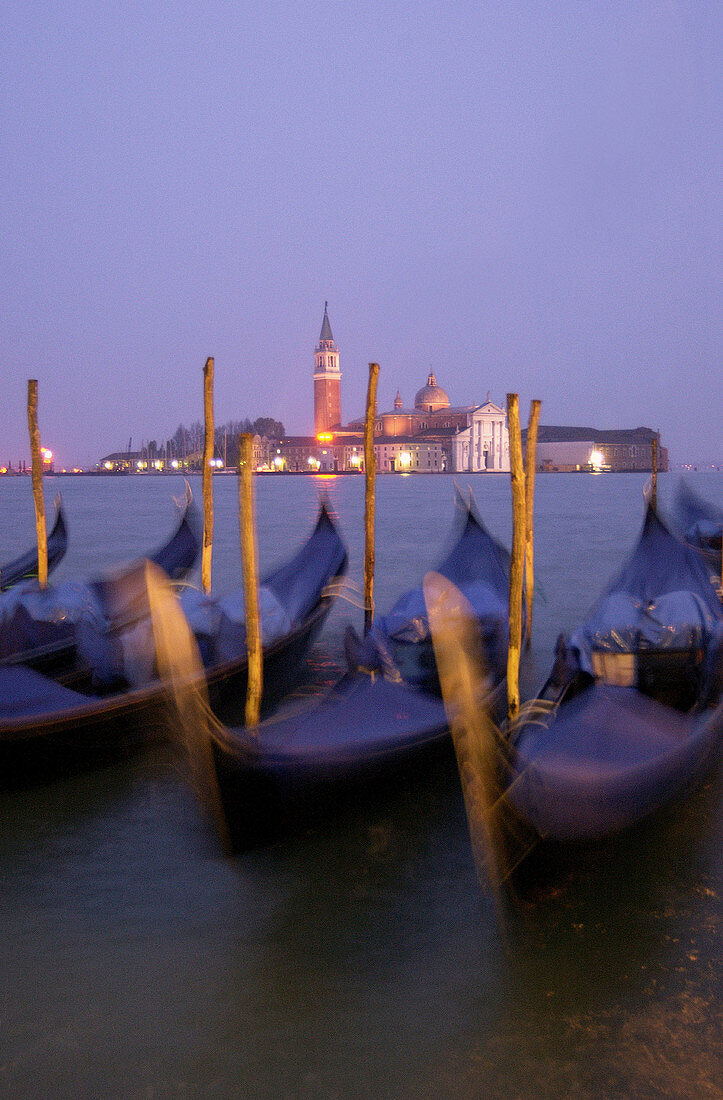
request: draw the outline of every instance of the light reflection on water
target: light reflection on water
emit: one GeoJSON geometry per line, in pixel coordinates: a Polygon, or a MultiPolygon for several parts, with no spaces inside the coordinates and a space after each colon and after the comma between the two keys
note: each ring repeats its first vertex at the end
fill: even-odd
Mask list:
{"type": "MultiPolygon", "coordinates": [[[[712,779],[683,805],[615,842],[532,865],[531,881],[503,939],[496,929],[492,905],[477,889],[460,797],[451,774],[431,775],[417,787],[288,841],[224,864],[175,760],[157,746],[123,764],[0,797],[0,948],[4,964],[0,1010],[0,1085],[13,1097],[33,1096],[576,1096],[713,1094],[719,1068],[715,1023],[720,820],[719,781],[712,779]]],[[[538,589],[528,691],[546,674],[556,633],[575,625],[639,532],[644,477],[547,476],[537,478],[536,536],[538,589]]],[[[170,495],[182,496],[181,478],[49,480],[48,499],[62,487],[70,527],[70,549],[57,577],[74,577],[157,546],[174,526],[170,495]]],[[[378,479],[376,605],[382,611],[446,551],[453,514],[453,480],[434,476],[378,479]]],[[[260,560],[268,568],[294,550],[313,525],[320,483],[314,478],[278,478],[257,479],[260,560]]],[[[215,585],[229,591],[240,576],[235,478],[216,478],[215,585]]],[[[350,549],[350,579],[360,588],[363,553],[363,478],[323,479],[350,549]]],[[[0,500],[7,523],[0,561],[25,548],[33,528],[29,480],[0,478],[0,500]]],[[[479,476],[470,480],[486,525],[509,545],[509,480],[479,476]]],[[[318,647],[317,662],[340,666],[342,629],[350,619],[361,630],[362,611],[339,602],[318,647]]],[[[690,481],[711,499],[723,504],[723,478],[708,474],[690,481]]],[[[663,501],[673,479],[660,478],[663,501]]]]}

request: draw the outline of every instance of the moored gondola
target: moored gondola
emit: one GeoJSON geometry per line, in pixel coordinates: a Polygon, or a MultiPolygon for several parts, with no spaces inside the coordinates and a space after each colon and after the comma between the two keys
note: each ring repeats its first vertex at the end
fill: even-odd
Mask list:
{"type": "MultiPolygon", "coordinates": [[[[103,753],[168,729],[167,688],[155,673],[152,628],[145,609],[139,603],[141,566],[133,576],[126,575],[117,588],[107,581],[106,597],[119,605],[125,619],[123,631],[94,632],[84,643],[84,651],[94,669],[97,692],[81,691],[57,683],[33,669],[15,666],[0,667],[0,784],[18,782],[43,771],[89,763],[103,753]],[[128,602],[122,591],[129,582],[133,596],[134,621],[127,622],[128,602]]],[[[345,571],[347,558],[344,544],[325,504],[310,538],[289,562],[270,573],[263,583],[273,588],[276,600],[285,613],[284,628],[264,643],[264,705],[270,708],[305,675],[305,656],[321,629],[333,601],[333,581],[345,571]]],[[[230,640],[225,638],[225,658],[215,660],[211,654],[205,669],[198,671],[199,682],[221,713],[233,715],[243,703],[248,667],[242,627],[237,623],[235,657],[229,653],[230,640]]]]}
{"type": "MultiPolygon", "coordinates": [[[[495,744],[498,783],[506,796],[497,803],[541,838],[567,841],[594,840],[627,828],[680,796],[705,774],[720,753],[723,725],[721,682],[723,674],[723,608],[701,558],[672,534],[649,505],[637,547],[570,640],[560,640],[554,669],[538,699],[522,709],[519,722],[495,744]]],[[[453,659],[469,661],[460,643],[453,659]]]]}
{"type": "Polygon", "coordinates": [[[228,834],[234,849],[239,851],[282,836],[340,811],[351,804],[367,802],[381,790],[388,790],[393,783],[410,782],[417,771],[450,751],[447,720],[441,701],[418,690],[377,677],[349,672],[324,697],[263,722],[254,729],[216,727],[212,735],[213,760],[228,834]]]}
{"type": "MultiPolygon", "coordinates": [[[[436,568],[436,572],[446,577],[462,591],[472,608],[482,635],[486,659],[493,682],[498,683],[505,675],[508,647],[509,551],[487,531],[471,500],[467,503],[457,494],[457,536],[451,551],[436,568]]],[[[440,688],[421,582],[399,598],[389,613],[377,618],[362,642],[351,634],[347,640],[347,651],[353,663],[360,667],[390,674],[394,669],[404,683],[438,695],[440,688]]]]}
{"type": "MultiPolygon", "coordinates": [[[[5,565],[0,566],[0,591],[6,591],[24,581],[36,579],[38,575],[38,553],[37,546],[5,565]]],[[[62,502],[58,496],[53,527],[47,537],[47,566],[49,575],[56,568],[66,553],[68,540],[67,527],[62,502]]]]}
{"type": "MultiPolygon", "coordinates": [[[[17,585],[0,600],[0,664],[22,664],[49,675],[74,678],[76,673],[78,624],[85,619],[104,621],[107,617],[107,581],[100,578],[89,581],[68,581],[40,590],[32,580],[17,585]]],[[[200,521],[198,510],[187,491],[181,516],[171,537],[148,557],[174,580],[180,580],[187,576],[195,565],[201,546],[200,521]]],[[[130,576],[136,570],[134,565],[123,571],[130,576]]]]}
{"type": "Polygon", "coordinates": [[[672,512],[675,528],[684,541],[698,550],[712,568],[716,571],[719,578],[721,577],[721,551],[723,527],[723,510],[698,495],[682,478],[677,487],[672,512]]]}
{"type": "Polygon", "coordinates": [[[557,698],[546,717],[519,727],[513,736],[511,762],[514,776],[509,798],[515,809],[543,835],[563,840],[597,838],[626,828],[674,799],[704,774],[720,751],[723,717],[720,700],[723,653],[723,607],[707,567],[695,551],[673,535],[649,504],[636,549],[567,643],[561,643],[551,681],[557,698]]]}
{"type": "MultiPolygon", "coordinates": [[[[326,695],[261,723],[254,731],[208,723],[214,768],[227,834],[234,849],[243,849],[298,830],[309,823],[338,813],[348,806],[369,801],[398,782],[410,783],[429,764],[451,753],[448,724],[441,700],[417,685],[430,683],[434,662],[424,606],[420,607],[421,587],[400,598],[396,606],[399,620],[415,620],[402,644],[407,654],[417,648],[417,659],[394,663],[399,650],[388,646],[387,620],[368,645],[347,637],[347,653],[350,669],[326,695]],[[404,682],[410,669],[412,683],[404,682]]],[[[469,506],[463,506],[459,538],[444,564],[476,598],[477,623],[485,623],[488,649],[500,661],[499,647],[506,649],[506,614],[500,605],[505,577],[505,550],[493,540],[469,506]]],[[[497,709],[503,693],[489,684],[491,703],[497,709]]],[[[499,666],[495,667],[495,681],[499,681],[499,666]]]]}

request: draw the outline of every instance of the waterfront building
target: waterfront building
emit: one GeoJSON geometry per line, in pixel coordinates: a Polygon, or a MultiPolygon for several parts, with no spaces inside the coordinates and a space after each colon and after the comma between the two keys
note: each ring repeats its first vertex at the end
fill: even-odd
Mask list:
{"type": "Polygon", "coordinates": [[[331,441],[331,433],[320,433],[321,439],[314,436],[288,436],[270,443],[268,464],[262,468],[278,472],[301,473],[319,473],[336,472],[342,469],[338,460],[338,450],[331,441]],[[328,441],[322,437],[329,435],[328,441]]]}
{"type": "MultiPolygon", "coordinates": [[[[657,469],[663,473],[669,469],[668,450],[662,446],[659,432],[647,427],[640,427],[633,429],[596,429],[587,427],[541,426],[538,430],[538,437],[536,449],[536,466],[541,471],[569,472],[594,470],[615,472],[652,471],[653,440],[657,440],[657,469]]],[[[523,443],[526,435],[523,431],[523,443]]]]}
{"type": "MultiPolygon", "coordinates": [[[[413,407],[405,409],[399,390],[396,395],[393,408],[376,416],[374,429],[377,455],[377,468],[382,472],[398,472],[405,469],[435,472],[509,472],[509,441],[505,409],[491,401],[488,394],[484,403],[478,405],[452,406],[445,390],[438,385],[434,372],[430,371],[425,385],[416,393],[413,407]]],[[[356,420],[346,430],[363,431],[363,420],[356,420]]]]}
{"type": "Polygon", "coordinates": [[[377,469],[381,472],[446,472],[449,468],[449,448],[446,440],[442,439],[418,436],[382,437],[375,444],[375,454],[377,469]]]}
{"type": "MultiPolygon", "coordinates": [[[[405,469],[435,472],[509,472],[509,441],[505,409],[491,401],[488,394],[485,401],[478,405],[452,406],[445,390],[438,385],[434,372],[430,371],[425,385],[416,393],[413,407],[405,408],[398,390],[392,409],[378,414],[375,420],[375,433],[378,469],[383,472],[397,472],[405,469]]],[[[358,431],[363,430],[363,420],[352,422],[350,429],[358,431]]]]}
{"type": "MultiPolygon", "coordinates": [[[[509,471],[509,444],[505,409],[493,403],[488,396],[481,405],[452,406],[446,391],[438,385],[434,372],[430,370],[426,383],[416,393],[413,406],[406,409],[398,391],[392,409],[376,414],[374,426],[376,464],[379,473],[406,472],[452,472],[509,471]]],[[[324,309],[320,338],[314,353],[314,415],[315,435],[287,437],[274,443],[268,468],[288,472],[359,472],[364,468],[364,419],[360,418],[345,425],[341,424],[341,411],[339,350],[333,336],[326,302],[324,309]]]]}
{"type": "Polygon", "coordinates": [[[114,452],[103,457],[96,464],[96,470],[110,473],[129,472],[135,472],[147,466],[147,457],[142,451],[126,451],[124,452],[114,452]]]}

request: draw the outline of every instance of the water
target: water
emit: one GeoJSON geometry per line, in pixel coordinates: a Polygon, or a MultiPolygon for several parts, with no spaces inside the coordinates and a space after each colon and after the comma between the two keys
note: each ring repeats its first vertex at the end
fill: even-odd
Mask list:
{"type": "MultiPolygon", "coordinates": [[[[618,840],[536,865],[525,895],[502,934],[491,901],[478,891],[459,790],[444,774],[278,845],[224,862],[178,763],[159,746],[105,769],[0,797],[0,953],[0,1094],[16,1097],[407,1097],[714,1096],[721,1078],[720,1035],[714,1016],[719,986],[720,784],[715,776],[684,803],[618,840]]],[[[574,626],[640,531],[644,477],[634,476],[540,475],[537,480],[535,645],[522,684],[528,695],[546,674],[556,633],[574,626]]],[[[70,549],[56,576],[71,578],[142,553],[165,540],[176,519],[170,496],[184,493],[181,478],[52,478],[46,484],[48,504],[60,488],[69,520],[70,549]]],[[[445,476],[378,479],[376,608],[385,611],[447,548],[453,512],[453,482],[445,476]]],[[[266,568],[290,554],[312,528],[320,488],[330,496],[350,549],[350,581],[361,589],[363,550],[363,479],[258,478],[259,557],[266,568]]],[[[214,588],[231,590],[240,578],[235,478],[215,478],[214,588]]],[[[27,479],[0,479],[3,561],[27,547],[33,530],[32,497],[27,479]]],[[[510,544],[509,480],[482,474],[468,480],[489,529],[510,544]]],[[[361,610],[339,601],[313,657],[318,680],[341,666],[344,623],[362,627],[361,610]]],[[[708,474],[689,479],[707,498],[723,505],[723,476],[708,474]]],[[[663,475],[658,488],[664,504],[674,482],[663,475]]]]}

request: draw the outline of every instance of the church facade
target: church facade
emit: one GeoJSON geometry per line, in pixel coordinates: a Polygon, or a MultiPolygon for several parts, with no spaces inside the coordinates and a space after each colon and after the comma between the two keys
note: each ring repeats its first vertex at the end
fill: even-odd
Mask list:
{"type": "MultiPolygon", "coordinates": [[[[453,407],[445,390],[438,385],[434,372],[430,371],[425,385],[418,390],[412,406],[406,408],[398,391],[392,409],[376,414],[374,428],[376,465],[379,473],[432,472],[510,472],[506,410],[487,398],[482,404],[453,407]]],[[[326,302],[320,336],[314,352],[314,437],[289,437],[275,445],[274,468],[295,472],[349,472],[364,470],[364,418],[342,424],[340,352],[333,336],[326,302]]]]}
{"type": "MultiPolygon", "coordinates": [[[[430,371],[425,385],[416,393],[413,406],[406,409],[398,390],[392,410],[376,415],[374,428],[377,469],[381,472],[417,471],[438,472],[510,472],[508,428],[505,409],[491,401],[488,393],[485,401],[478,405],[452,406],[446,391],[438,385],[434,372],[430,371]]],[[[363,420],[357,420],[341,431],[363,432],[363,420]]]]}

